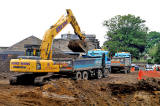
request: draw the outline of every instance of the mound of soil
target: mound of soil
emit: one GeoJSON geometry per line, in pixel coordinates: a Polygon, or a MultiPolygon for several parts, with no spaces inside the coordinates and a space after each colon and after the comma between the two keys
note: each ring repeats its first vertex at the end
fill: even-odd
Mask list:
{"type": "Polygon", "coordinates": [[[160,91],[160,80],[153,78],[148,78],[145,80],[141,80],[137,83],[133,84],[117,84],[109,83],[108,85],[111,90],[112,94],[113,95],[117,95],[122,94],[120,95],[125,94],[131,94],[135,92],[136,91],[143,91],[141,90],[149,92],[157,91],[160,91]]]}
{"type": "Polygon", "coordinates": [[[61,53],[54,53],[52,57],[55,58],[75,58],[79,56],[77,55],[72,55],[61,53]]]}
{"type": "MultiPolygon", "coordinates": [[[[156,79],[148,79],[144,81],[141,81],[137,83],[133,84],[126,83],[126,84],[107,83],[103,80],[87,81],[74,81],[69,79],[63,78],[60,79],[51,81],[50,83],[36,88],[32,91],[26,92],[21,93],[16,96],[23,98],[29,97],[27,98],[41,99],[47,103],[50,103],[51,100],[53,105],[64,105],[68,106],[72,105],[81,106],[87,106],[91,105],[100,106],[110,105],[113,106],[134,105],[144,105],[142,104],[148,105],[148,106],[153,104],[155,106],[159,104],[159,100],[160,94],[159,87],[160,85],[156,79]],[[59,102],[62,101],[64,102],[59,102]]],[[[42,102],[41,105],[45,105],[42,102]]]]}
{"type": "Polygon", "coordinates": [[[107,78],[99,79],[99,80],[75,81],[68,78],[53,79],[48,83],[42,86],[13,86],[5,84],[7,82],[2,82],[2,79],[0,82],[0,105],[9,105],[22,106],[26,105],[35,106],[35,105],[42,106],[92,106],[159,106],[160,104],[160,92],[159,87],[160,85],[159,80],[155,79],[149,79],[138,81],[136,80],[137,76],[136,72],[128,74],[112,74],[107,78]]]}
{"type": "Polygon", "coordinates": [[[88,47],[87,42],[86,42],[82,40],[70,40],[68,46],[68,48],[74,52],[87,52],[88,51],[88,47]]]}

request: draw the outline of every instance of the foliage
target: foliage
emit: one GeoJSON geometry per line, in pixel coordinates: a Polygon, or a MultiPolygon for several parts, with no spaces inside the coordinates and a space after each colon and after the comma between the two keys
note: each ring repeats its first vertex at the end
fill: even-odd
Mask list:
{"type": "Polygon", "coordinates": [[[140,58],[140,59],[133,58],[132,61],[133,62],[138,63],[136,62],[140,63],[139,62],[147,63],[147,60],[144,60],[144,58],[140,58]]]}
{"type": "Polygon", "coordinates": [[[104,42],[103,46],[106,46],[112,53],[113,55],[116,52],[121,52],[125,51],[126,52],[130,52],[134,58],[139,58],[141,53],[144,51],[146,43],[146,37],[148,29],[145,25],[145,20],[143,20],[139,17],[135,17],[134,15],[127,14],[129,15],[123,15],[125,16],[118,15],[106,21],[104,21],[103,25],[108,28],[108,31],[106,35],[107,41],[104,42]]]}
{"type": "MultiPolygon", "coordinates": [[[[148,53],[150,52],[150,48],[151,50],[154,46],[155,45],[160,42],[160,33],[155,31],[151,31],[153,32],[149,32],[149,34],[147,36],[147,42],[146,40],[147,44],[146,47],[145,52],[148,53]]],[[[152,52],[152,54],[153,54],[153,53],[152,52]]]]}
{"type": "Polygon", "coordinates": [[[148,53],[151,58],[149,60],[148,58],[148,63],[155,63],[160,64],[160,43],[156,43],[155,45],[151,47],[148,51],[148,53]]]}
{"type": "Polygon", "coordinates": [[[158,43],[156,52],[154,56],[155,61],[154,62],[158,64],[160,64],[160,43],[158,43]]]}
{"type": "Polygon", "coordinates": [[[155,45],[153,46],[148,50],[149,56],[153,59],[156,55],[158,48],[158,47],[159,46],[155,45]]]}

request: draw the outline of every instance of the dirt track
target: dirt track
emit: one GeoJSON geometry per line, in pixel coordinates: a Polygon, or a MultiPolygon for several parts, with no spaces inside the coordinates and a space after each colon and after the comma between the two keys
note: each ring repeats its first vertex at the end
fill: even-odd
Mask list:
{"type": "Polygon", "coordinates": [[[26,105],[33,106],[37,105],[38,106],[54,106],[58,105],[63,106],[113,106],[136,106],[134,105],[143,106],[156,106],[160,105],[160,91],[159,82],[153,81],[155,80],[150,80],[151,83],[142,82],[138,83],[137,79],[137,72],[132,72],[134,73],[126,74],[112,74],[107,78],[102,79],[98,80],[80,81],[74,81],[70,79],[63,78],[59,79],[54,79],[44,86],[38,87],[32,85],[28,86],[13,86],[9,85],[8,79],[1,78],[0,83],[0,105],[11,106],[20,106],[26,105]]]}

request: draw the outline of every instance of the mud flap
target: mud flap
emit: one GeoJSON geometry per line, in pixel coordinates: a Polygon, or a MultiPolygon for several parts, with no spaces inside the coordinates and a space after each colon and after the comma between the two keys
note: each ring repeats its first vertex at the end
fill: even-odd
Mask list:
{"type": "Polygon", "coordinates": [[[103,52],[102,57],[102,73],[104,78],[108,76],[109,72],[109,70],[106,70],[105,61],[105,54],[103,52]]]}

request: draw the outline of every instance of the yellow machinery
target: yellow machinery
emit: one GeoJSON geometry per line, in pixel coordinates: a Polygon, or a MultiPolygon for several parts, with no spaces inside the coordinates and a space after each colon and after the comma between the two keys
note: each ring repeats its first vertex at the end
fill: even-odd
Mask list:
{"type": "MultiPolygon", "coordinates": [[[[50,27],[51,28],[47,30],[43,38],[40,48],[40,57],[36,56],[33,56],[36,54],[34,49],[32,54],[34,55],[32,56],[24,56],[18,59],[11,59],[10,64],[10,71],[15,72],[22,72],[25,74],[15,76],[10,79],[10,84],[25,83],[29,82],[29,78],[33,83],[35,79],[36,77],[38,80],[37,76],[46,75],[46,73],[51,72],[59,72],[61,65],[54,64],[53,60],[52,59],[52,43],[54,38],[66,25],[70,23],[72,26],[74,30],[75,34],[79,36],[80,40],[84,42],[85,38],[85,37],[81,32],[80,28],[75,18],[70,9],[67,9],[67,14],[65,17],[64,15],[59,19],[57,23],[50,27]],[[28,82],[25,82],[26,81],[28,82]]],[[[77,46],[80,46],[86,53],[86,45],[81,45],[86,43],[83,43],[77,46]]],[[[69,46],[71,50],[74,49],[75,45],[69,45],[69,46]]]]}
{"type": "Polygon", "coordinates": [[[80,28],[74,16],[73,15],[71,10],[69,9],[67,9],[67,16],[65,16],[63,15],[58,21],[55,25],[51,26],[52,27],[48,30],[47,31],[45,34],[44,38],[43,38],[40,50],[41,50],[41,54],[40,55],[41,59],[52,59],[52,42],[54,38],[66,25],[70,23],[72,26],[76,35],[78,35],[80,39],[84,41],[85,37],[81,32],[80,28]]]}

